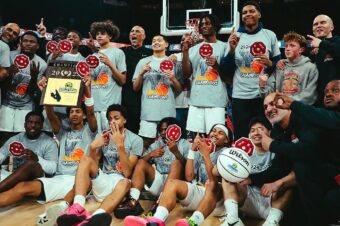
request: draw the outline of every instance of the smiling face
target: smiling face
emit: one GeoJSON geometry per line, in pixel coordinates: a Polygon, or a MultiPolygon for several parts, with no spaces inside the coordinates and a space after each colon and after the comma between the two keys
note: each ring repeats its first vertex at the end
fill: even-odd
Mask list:
{"type": "Polygon", "coordinates": [[[245,27],[257,27],[259,22],[260,17],[261,19],[261,14],[256,8],[254,5],[247,5],[243,7],[242,12],[242,22],[243,22],[245,27]]]}
{"type": "Polygon", "coordinates": [[[266,118],[272,123],[270,124],[275,124],[281,122],[285,116],[289,113],[289,110],[285,110],[276,108],[274,100],[276,95],[276,93],[272,93],[268,95],[267,95],[264,100],[264,105],[263,103],[266,118]]]}
{"type": "Polygon", "coordinates": [[[334,80],[330,82],[329,82],[325,88],[324,93],[324,104],[327,109],[329,109],[340,110],[340,80],[334,80]]]}
{"type": "Polygon", "coordinates": [[[41,116],[36,115],[32,115],[28,117],[27,121],[25,121],[24,128],[25,126],[26,136],[30,139],[35,139],[39,137],[42,131],[43,122],[41,118],[41,116]]]}
{"type": "Polygon", "coordinates": [[[6,43],[14,41],[18,39],[20,33],[20,29],[18,25],[14,23],[8,23],[4,28],[2,34],[2,38],[6,43]]]}
{"type": "Polygon", "coordinates": [[[332,32],[334,29],[333,23],[331,19],[328,16],[324,15],[320,15],[316,17],[313,22],[313,32],[314,36],[320,39],[333,37],[332,36],[332,32]]]}
{"type": "Polygon", "coordinates": [[[145,32],[143,28],[139,26],[134,26],[131,30],[129,35],[129,39],[132,47],[134,48],[138,48],[142,46],[145,38],[145,32]]]}
{"type": "Polygon", "coordinates": [[[209,137],[216,146],[217,150],[218,149],[225,146],[229,143],[229,140],[224,131],[220,128],[214,127],[210,133],[209,132],[209,137]]]}
{"type": "Polygon", "coordinates": [[[251,139],[255,146],[261,146],[262,136],[260,132],[262,132],[268,136],[270,135],[270,131],[262,124],[260,123],[256,123],[251,126],[249,134],[250,139],[251,139]]]}
{"type": "Polygon", "coordinates": [[[154,36],[152,40],[152,47],[153,51],[165,51],[168,46],[168,42],[164,40],[164,37],[159,35],[155,36],[154,36]]]}

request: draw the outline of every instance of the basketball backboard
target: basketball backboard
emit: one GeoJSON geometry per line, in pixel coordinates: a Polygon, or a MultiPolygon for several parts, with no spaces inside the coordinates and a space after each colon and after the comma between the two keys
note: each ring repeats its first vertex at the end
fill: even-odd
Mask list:
{"type": "Polygon", "coordinates": [[[222,29],[220,31],[221,34],[227,34],[231,33],[232,27],[238,28],[239,24],[238,0],[162,0],[162,13],[160,25],[161,34],[168,36],[179,36],[191,32],[187,28],[185,22],[189,19],[196,18],[200,18],[202,15],[212,13],[216,15],[219,19],[222,25],[222,29]]]}

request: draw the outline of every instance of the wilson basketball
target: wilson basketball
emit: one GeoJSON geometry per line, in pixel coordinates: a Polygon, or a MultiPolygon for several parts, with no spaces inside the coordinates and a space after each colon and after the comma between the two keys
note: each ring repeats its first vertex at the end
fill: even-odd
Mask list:
{"type": "Polygon", "coordinates": [[[233,148],[228,148],[221,152],[218,158],[217,163],[217,169],[220,175],[226,180],[233,183],[242,181],[248,177],[251,167],[250,159],[248,155],[245,152],[238,148],[232,147],[233,148]]]}

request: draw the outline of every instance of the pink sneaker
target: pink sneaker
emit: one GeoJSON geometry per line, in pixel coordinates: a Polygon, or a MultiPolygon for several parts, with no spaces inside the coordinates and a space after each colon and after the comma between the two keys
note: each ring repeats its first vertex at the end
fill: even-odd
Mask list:
{"type": "Polygon", "coordinates": [[[78,204],[73,204],[73,205],[66,209],[66,211],[61,215],[57,218],[57,222],[58,226],[67,226],[76,224],[86,219],[86,218],[91,215],[86,211],[86,209],[78,204]]]}
{"type": "Polygon", "coordinates": [[[146,218],[135,216],[127,216],[124,220],[124,225],[127,226],[145,226],[149,225],[156,226],[156,225],[161,226],[165,226],[165,222],[159,219],[154,217],[146,218]]]}

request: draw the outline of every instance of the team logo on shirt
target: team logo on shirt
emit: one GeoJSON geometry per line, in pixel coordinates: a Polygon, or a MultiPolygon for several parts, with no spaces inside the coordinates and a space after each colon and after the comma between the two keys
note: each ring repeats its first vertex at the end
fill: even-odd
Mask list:
{"type": "Polygon", "coordinates": [[[15,92],[20,95],[24,95],[27,94],[28,84],[26,83],[19,83],[16,87],[15,92]]]}
{"type": "Polygon", "coordinates": [[[196,76],[195,79],[195,84],[198,85],[217,85],[218,83],[218,76],[219,78],[218,72],[214,69],[210,67],[205,71],[205,72],[203,76],[196,76]]]}
{"type": "Polygon", "coordinates": [[[63,165],[77,165],[80,160],[84,155],[85,153],[83,149],[79,147],[73,149],[73,151],[68,154],[70,155],[65,155],[63,158],[63,165]]]}
{"type": "Polygon", "coordinates": [[[283,75],[282,89],[282,93],[287,94],[295,94],[299,92],[299,75],[297,72],[293,71],[289,71],[289,72],[283,75]]]}
{"type": "Polygon", "coordinates": [[[250,45],[248,44],[240,45],[239,53],[242,59],[236,59],[236,63],[239,67],[240,72],[240,76],[243,78],[255,78],[257,77],[259,72],[261,72],[261,66],[253,62],[256,62],[256,56],[260,54],[265,54],[267,49],[266,45],[262,42],[255,42],[250,45]]]}
{"type": "Polygon", "coordinates": [[[169,92],[169,89],[166,83],[162,82],[159,82],[154,88],[154,89],[147,90],[146,95],[147,93],[147,98],[152,99],[167,99],[167,96],[169,92]]]}
{"type": "Polygon", "coordinates": [[[107,85],[109,81],[109,74],[107,72],[103,71],[102,72],[101,71],[95,80],[92,80],[92,85],[96,85],[100,86],[107,85]]]}

